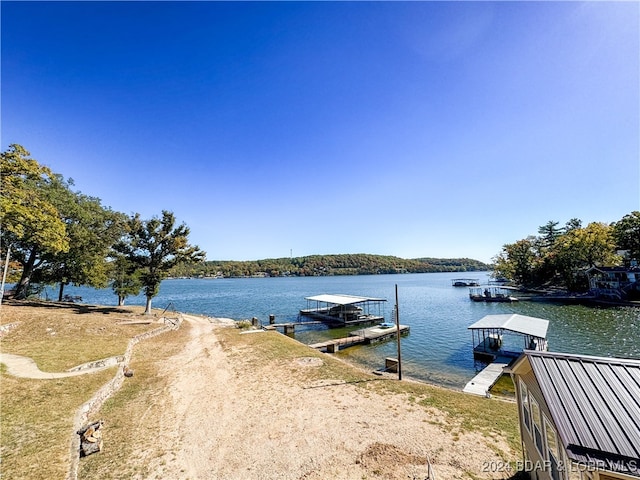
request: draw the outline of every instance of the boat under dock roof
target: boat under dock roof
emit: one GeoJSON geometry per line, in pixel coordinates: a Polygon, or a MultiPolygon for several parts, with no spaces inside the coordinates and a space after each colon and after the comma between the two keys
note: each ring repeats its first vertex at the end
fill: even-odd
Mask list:
{"type": "Polygon", "coordinates": [[[382,306],[386,299],[342,294],[323,294],[315,296],[305,297],[308,308],[300,311],[301,315],[310,317],[331,323],[352,324],[366,324],[379,323],[384,321],[382,306]]]}

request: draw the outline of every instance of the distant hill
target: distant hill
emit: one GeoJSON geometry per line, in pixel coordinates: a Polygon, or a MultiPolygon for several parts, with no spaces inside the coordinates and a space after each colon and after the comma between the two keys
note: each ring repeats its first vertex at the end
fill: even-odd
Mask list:
{"type": "Polygon", "coordinates": [[[315,255],[300,257],[269,259],[250,261],[207,261],[202,264],[192,265],[178,265],[172,272],[173,276],[188,277],[214,277],[289,276],[323,276],[413,273],[489,271],[491,266],[477,260],[466,258],[445,259],[433,258],[404,259],[392,256],[365,254],[337,254],[335,255],[315,255]]]}

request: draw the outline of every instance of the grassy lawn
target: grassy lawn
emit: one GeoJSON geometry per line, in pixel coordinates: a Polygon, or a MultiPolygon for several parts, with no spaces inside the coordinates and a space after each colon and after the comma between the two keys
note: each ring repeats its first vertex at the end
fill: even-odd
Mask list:
{"type": "MultiPolygon", "coordinates": [[[[114,376],[117,367],[91,374],[59,379],[34,380],[12,377],[3,365],[0,373],[1,391],[0,414],[1,441],[0,446],[2,478],[38,480],[64,478],[67,472],[74,415],[77,409],[114,376]]],[[[140,318],[141,309],[131,308],[98,308],[71,304],[4,302],[0,313],[0,325],[18,323],[0,341],[1,352],[32,357],[43,371],[60,372],[83,363],[123,354],[130,338],[147,330],[157,328],[158,324],[146,325],[117,325],[122,321],[140,318]]]]}
{"type": "Polygon", "coordinates": [[[170,401],[166,378],[159,374],[163,362],[180,351],[187,340],[189,325],[184,323],[181,328],[141,342],[136,345],[130,366],[135,372],[133,377],[126,379],[121,389],[105,402],[98,416],[104,421],[105,435],[108,435],[108,445],[102,453],[81,459],[77,478],[84,479],[94,478],[117,479],[145,478],[149,473],[146,466],[150,459],[159,458],[165,452],[159,451],[150,451],[147,447],[154,444],[145,440],[157,430],[161,419],[164,402],[170,401]],[[145,446],[145,451],[136,448],[137,441],[141,441],[145,446]]]}

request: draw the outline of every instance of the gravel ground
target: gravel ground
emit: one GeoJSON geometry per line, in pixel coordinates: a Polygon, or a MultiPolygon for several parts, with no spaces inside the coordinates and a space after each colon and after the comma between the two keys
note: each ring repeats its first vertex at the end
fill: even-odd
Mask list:
{"type": "Polygon", "coordinates": [[[323,360],[311,357],[296,358],[287,369],[250,364],[250,356],[230,359],[218,341],[215,330],[228,323],[224,318],[212,321],[198,317],[185,316],[190,325],[191,338],[180,353],[167,362],[163,374],[169,378],[171,397],[165,408],[157,441],[166,453],[152,463],[152,479],[359,479],[416,479],[509,478],[491,470],[504,463],[495,451],[511,452],[506,442],[450,427],[445,414],[411,404],[405,396],[390,394],[381,395],[351,384],[332,382],[302,384],[287,374],[285,370],[316,368],[323,360]]]}

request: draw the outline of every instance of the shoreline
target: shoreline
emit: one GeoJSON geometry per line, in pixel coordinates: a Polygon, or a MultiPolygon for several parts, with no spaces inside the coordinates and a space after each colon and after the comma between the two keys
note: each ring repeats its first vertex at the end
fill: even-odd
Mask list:
{"type": "MultiPolygon", "coordinates": [[[[310,352],[316,352],[329,357],[361,372],[366,375],[377,375],[386,380],[397,380],[397,374],[383,371],[384,370],[372,370],[359,362],[350,360],[328,353],[320,352],[294,337],[290,337],[274,328],[275,332],[294,341],[310,350],[310,352]]],[[[402,373],[402,380],[420,385],[441,389],[451,392],[474,396],[463,392],[463,387],[457,388],[424,380],[413,376],[402,373]]],[[[509,396],[498,394],[491,394],[491,398],[511,403],[516,403],[516,399],[509,396]]],[[[244,333],[259,332],[266,332],[270,331],[262,328],[251,327],[243,330],[244,333]]],[[[220,317],[216,317],[204,316],[200,314],[189,314],[181,312],[186,315],[197,316],[206,319],[220,320],[220,317]]],[[[225,318],[222,319],[229,320],[235,323],[242,321],[225,318]]]]}

